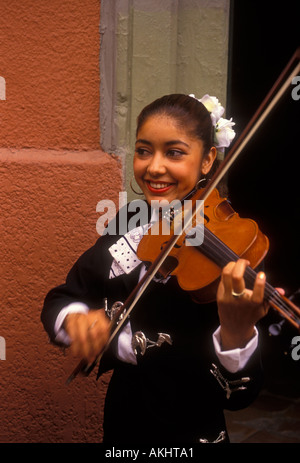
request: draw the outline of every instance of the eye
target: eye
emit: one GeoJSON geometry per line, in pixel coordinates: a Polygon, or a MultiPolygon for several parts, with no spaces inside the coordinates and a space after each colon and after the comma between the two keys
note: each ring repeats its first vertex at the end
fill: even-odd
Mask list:
{"type": "Polygon", "coordinates": [[[168,149],[167,155],[172,158],[174,159],[179,158],[180,158],[185,154],[182,150],[176,149],[170,149],[169,151],[168,149]]]}
{"type": "Polygon", "coordinates": [[[145,148],[141,147],[139,147],[135,149],[135,152],[138,156],[143,157],[144,157],[151,154],[151,152],[145,148]]]}

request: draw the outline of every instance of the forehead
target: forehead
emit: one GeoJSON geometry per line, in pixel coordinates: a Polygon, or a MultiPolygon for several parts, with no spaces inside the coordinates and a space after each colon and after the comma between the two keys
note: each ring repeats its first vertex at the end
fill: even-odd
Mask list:
{"type": "Polygon", "coordinates": [[[141,126],[137,134],[137,139],[141,134],[145,135],[157,137],[158,136],[166,138],[174,138],[174,134],[178,137],[188,139],[192,139],[192,138],[188,131],[183,127],[179,123],[174,117],[168,115],[161,114],[149,116],[146,120],[141,126]]]}
{"type": "Polygon", "coordinates": [[[165,115],[153,115],[146,120],[141,126],[137,134],[136,141],[136,145],[145,143],[150,146],[167,147],[178,145],[184,146],[188,149],[190,153],[196,152],[200,152],[201,156],[203,153],[203,141],[191,135],[185,128],[180,126],[178,122],[175,118],[165,115]]]}

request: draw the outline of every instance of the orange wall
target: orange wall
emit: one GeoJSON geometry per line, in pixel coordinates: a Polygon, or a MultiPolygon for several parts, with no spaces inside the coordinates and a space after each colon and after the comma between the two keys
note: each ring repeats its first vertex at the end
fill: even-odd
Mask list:
{"type": "Polygon", "coordinates": [[[0,442],[100,442],[102,409],[107,378],[97,383],[93,374],[89,379],[80,378],[67,387],[64,381],[78,362],[67,350],[65,357],[58,348],[49,344],[40,320],[40,312],[45,294],[54,285],[61,283],[66,273],[76,258],[97,239],[96,224],[99,215],[96,211],[96,204],[102,199],[118,200],[118,193],[122,188],[122,170],[118,159],[101,151],[99,140],[99,36],[100,0],[52,0],[48,2],[40,0],[12,0],[1,4],[0,25],[0,75],[6,80],[6,100],[0,100],[0,204],[1,210],[0,233],[1,238],[0,257],[0,335],[6,342],[6,360],[0,360],[0,442]]]}
{"type": "Polygon", "coordinates": [[[7,93],[7,103],[1,105],[0,121],[1,125],[0,136],[0,146],[29,147],[53,149],[99,149],[99,14],[100,4],[99,0],[52,0],[48,2],[41,0],[11,0],[7,2],[1,2],[0,27],[0,75],[6,79],[7,93]]]}

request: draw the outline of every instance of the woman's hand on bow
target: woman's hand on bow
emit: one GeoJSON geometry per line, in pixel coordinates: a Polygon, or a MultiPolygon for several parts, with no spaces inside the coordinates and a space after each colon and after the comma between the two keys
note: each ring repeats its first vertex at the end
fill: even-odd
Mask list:
{"type": "Polygon", "coordinates": [[[64,328],[68,334],[71,340],[71,348],[74,355],[83,357],[88,363],[92,363],[102,350],[109,338],[110,328],[110,322],[107,317],[104,310],[100,309],[101,310],[91,310],[87,313],[72,313],[67,315],[64,322],[64,328]]]}

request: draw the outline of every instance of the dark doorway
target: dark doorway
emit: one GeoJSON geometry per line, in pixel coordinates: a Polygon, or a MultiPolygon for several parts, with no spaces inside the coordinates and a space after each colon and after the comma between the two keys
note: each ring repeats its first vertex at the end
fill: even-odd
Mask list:
{"type": "MultiPolygon", "coordinates": [[[[231,169],[228,178],[228,186],[233,207],[243,217],[250,217],[258,223],[261,230],[270,238],[270,248],[264,264],[268,280],[273,286],[284,287],[288,297],[300,288],[299,252],[300,234],[299,226],[300,220],[300,99],[294,100],[291,94],[293,85],[264,123],[231,169]]],[[[236,133],[240,134],[300,44],[300,2],[296,0],[287,0],[282,2],[247,0],[234,0],[231,6],[231,41],[229,61],[229,76],[227,116],[232,116],[236,123],[236,133]]],[[[275,393],[299,396],[299,362],[292,361],[289,349],[292,338],[299,333],[285,324],[280,336],[268,337],[268,330],[271,323],[277,323],[276,315],[272,310],[262,324],[267,329],[263,331],[263,358],[265,366],[267,387],[275,393]]]]}
{"type": "MultiPolygon", "coordinates": [[[[228,180],[229,189],[234,207],[241,215],[250,217],[257,221],[260,227],[270,239],[270,249],[266,262],[266,270],[271,284],[284,287],[288,293],[295,291],[300,285],[299,257],[300,191],[300,118],[300,100],[294,101],[291,94],[293,85],[280,102],[231,169],[228,180]]],[[[241,132],[289,60],[300,43],[300,2],[296,0],[287,0],[283,2],[244,0],[236,0],[232,3],[231,52],[229,70],[229,89],[227,114],[234,117],[237,134],[241,132]]]]}

